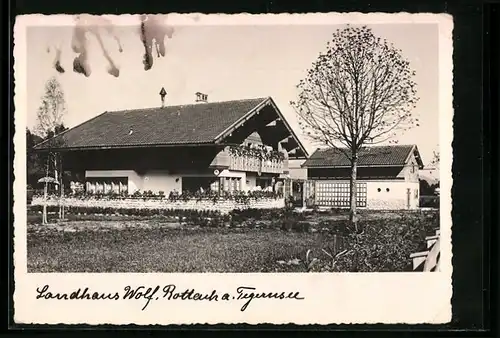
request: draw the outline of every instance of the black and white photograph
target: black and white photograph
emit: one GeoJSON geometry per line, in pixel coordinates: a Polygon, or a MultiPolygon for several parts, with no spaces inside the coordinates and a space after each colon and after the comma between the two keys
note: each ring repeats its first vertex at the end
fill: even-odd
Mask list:
{"type": "Polygon", "coordinates": [[[451,318],[451,268],[452,58],[452,17],[439,14],[365,14],[355,13],[255,15],[212,15],[186,14],[89,15],[18,16],[15,28],[15,258],[17,319],[31,323],[147,324],[246,323],[443,323],[451,318]],[[176,302],[167,319],[154,311],[169,306],[168,301],[176,302]],[[291,315],[283,309],[302,309],[291,315]]]}

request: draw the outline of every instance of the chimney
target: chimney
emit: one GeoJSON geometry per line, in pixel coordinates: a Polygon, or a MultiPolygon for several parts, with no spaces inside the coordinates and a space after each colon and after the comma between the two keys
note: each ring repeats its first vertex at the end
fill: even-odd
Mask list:
{"type": "Polygon", "coordinates": [[[165,105],[165,98],[167,94],[167,93],[164,88],[165,87],[162,87],[160,92],[159,94],[161,98],[161,104],[162,109],[165,105]]]}
{"type": "Polygon", "coordinates": [[[208,95],[206,94],[204,94],[200,92],[196,92],[195,94],[196,96],[196,102],[200,102],[207,103],[208,95]]]}

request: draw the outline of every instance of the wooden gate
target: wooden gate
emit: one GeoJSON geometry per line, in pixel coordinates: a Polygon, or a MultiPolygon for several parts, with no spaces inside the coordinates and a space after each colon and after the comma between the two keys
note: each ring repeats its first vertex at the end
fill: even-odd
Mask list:
{"type": "Polygon", "coordinates": [[[289,198],[291,196],[292,192],[292,180],[288,178],[286,179],[284,179],[283,192],[285,199],[289,198]]]}
{"type": "Polygon", "coordinates": [[[284,182],[284,194],[285,198],[290,198],[293,203],[293,207],[304,207],[304,192],[306,181],[300,180],[286,179],[284,182]]]}
{"type": "MultiPolygon", "coordinates": [[[[306,207],[312,207],[314,206],[336,208],[348,208],[350,205],[350,186],[349,182],[333,181],[325,181],[309,180],[304,182],[304,199],[306,207]]],[[[367,207],[367,186],[366,182],[357,182],[356,203],[358,207],[367,207]]]]}
{"type": "Polygon", "coordinates": [[[308,180],[304,182],[303,189],[303,197],[305,206],[309,208],[314,206],[316,203],[315,197],[316,195],[316,181],[312,180],[308,180]]]}
{"type": "Polygon", "coordinates": [[[292,195],[295,207],[303,207],[304,201],[303,193],[304,181],[302,180],[294,180],[292,183],[292,195]]]}

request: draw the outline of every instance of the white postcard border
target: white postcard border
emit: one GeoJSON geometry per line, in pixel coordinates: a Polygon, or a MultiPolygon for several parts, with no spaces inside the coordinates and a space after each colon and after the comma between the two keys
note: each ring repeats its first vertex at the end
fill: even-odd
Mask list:
{"type": "MultiPolygon", "coordinates": [[[[171,14],[169,20],[174,25],[253,25],[302,24],[315,25],[336,23],[341,24],[434,23],[439,25],[440,154],[441,198],[441,272],[427,273],[391,273],[283,274],[110,274],[54,273],[49,274],[27,273],[26,212],[26,142],[24,132],[26,124],[26,27],[42,25],[73,25],[73,17],[65,15],[32,15],[17,17],[14,32],[15,83],[14,194],[14,276],[14,321],[20,324],[159,324],[210,324],[263,323],[288,324],[395,323],[445,323],[451,320],[452,273],[451,226],[452,151],[453,129],[452,123],[453,109],[452,17],[445,14],[325,13],[324,14],[206,15],[197,14],[187,15],[171,14]],[[208,293],[215,289],[220,293],[235,293],[238,286],[253,286],[259,291],[299,291],[304,300],[253,300],[245,311],[240,311],[243,301],[200,302],[173,300],[152,301],[143,312],[144,301],[79,301],[35,300],[36,290],[46,284],[59,292],[70,292],[78,288],[89,287],[90,290],[104,293],[122,291],[126,285],[149,286],[175,284],[179,290],[189,288],[208,293]]],[[[110,16],[116,24],[125,25],[135,19],[130,15],[110,16]]]]}

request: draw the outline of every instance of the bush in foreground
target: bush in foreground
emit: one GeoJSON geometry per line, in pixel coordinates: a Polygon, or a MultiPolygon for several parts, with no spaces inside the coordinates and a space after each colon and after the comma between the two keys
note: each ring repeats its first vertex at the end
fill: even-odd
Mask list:
{"type": "Polygon", "coordinates": [[[372,220],[364,224],[364,233],[359,235],[351,233],[339,234],[343,241],[342,247],[331,248],[332,237],[326,241],[321,250],[322,255],[318,255],[314,263],[312,258],[305,259],[307,271],[364,272],[380,272],[411,271],[411,262],[409,258],[410,254],[422,250],[425,245],[425,237],[434,233],[436,228],[440,226],[437,213],[425,214],[403,215],[398,219],[388,220],[384,219],[372,220]]]}

